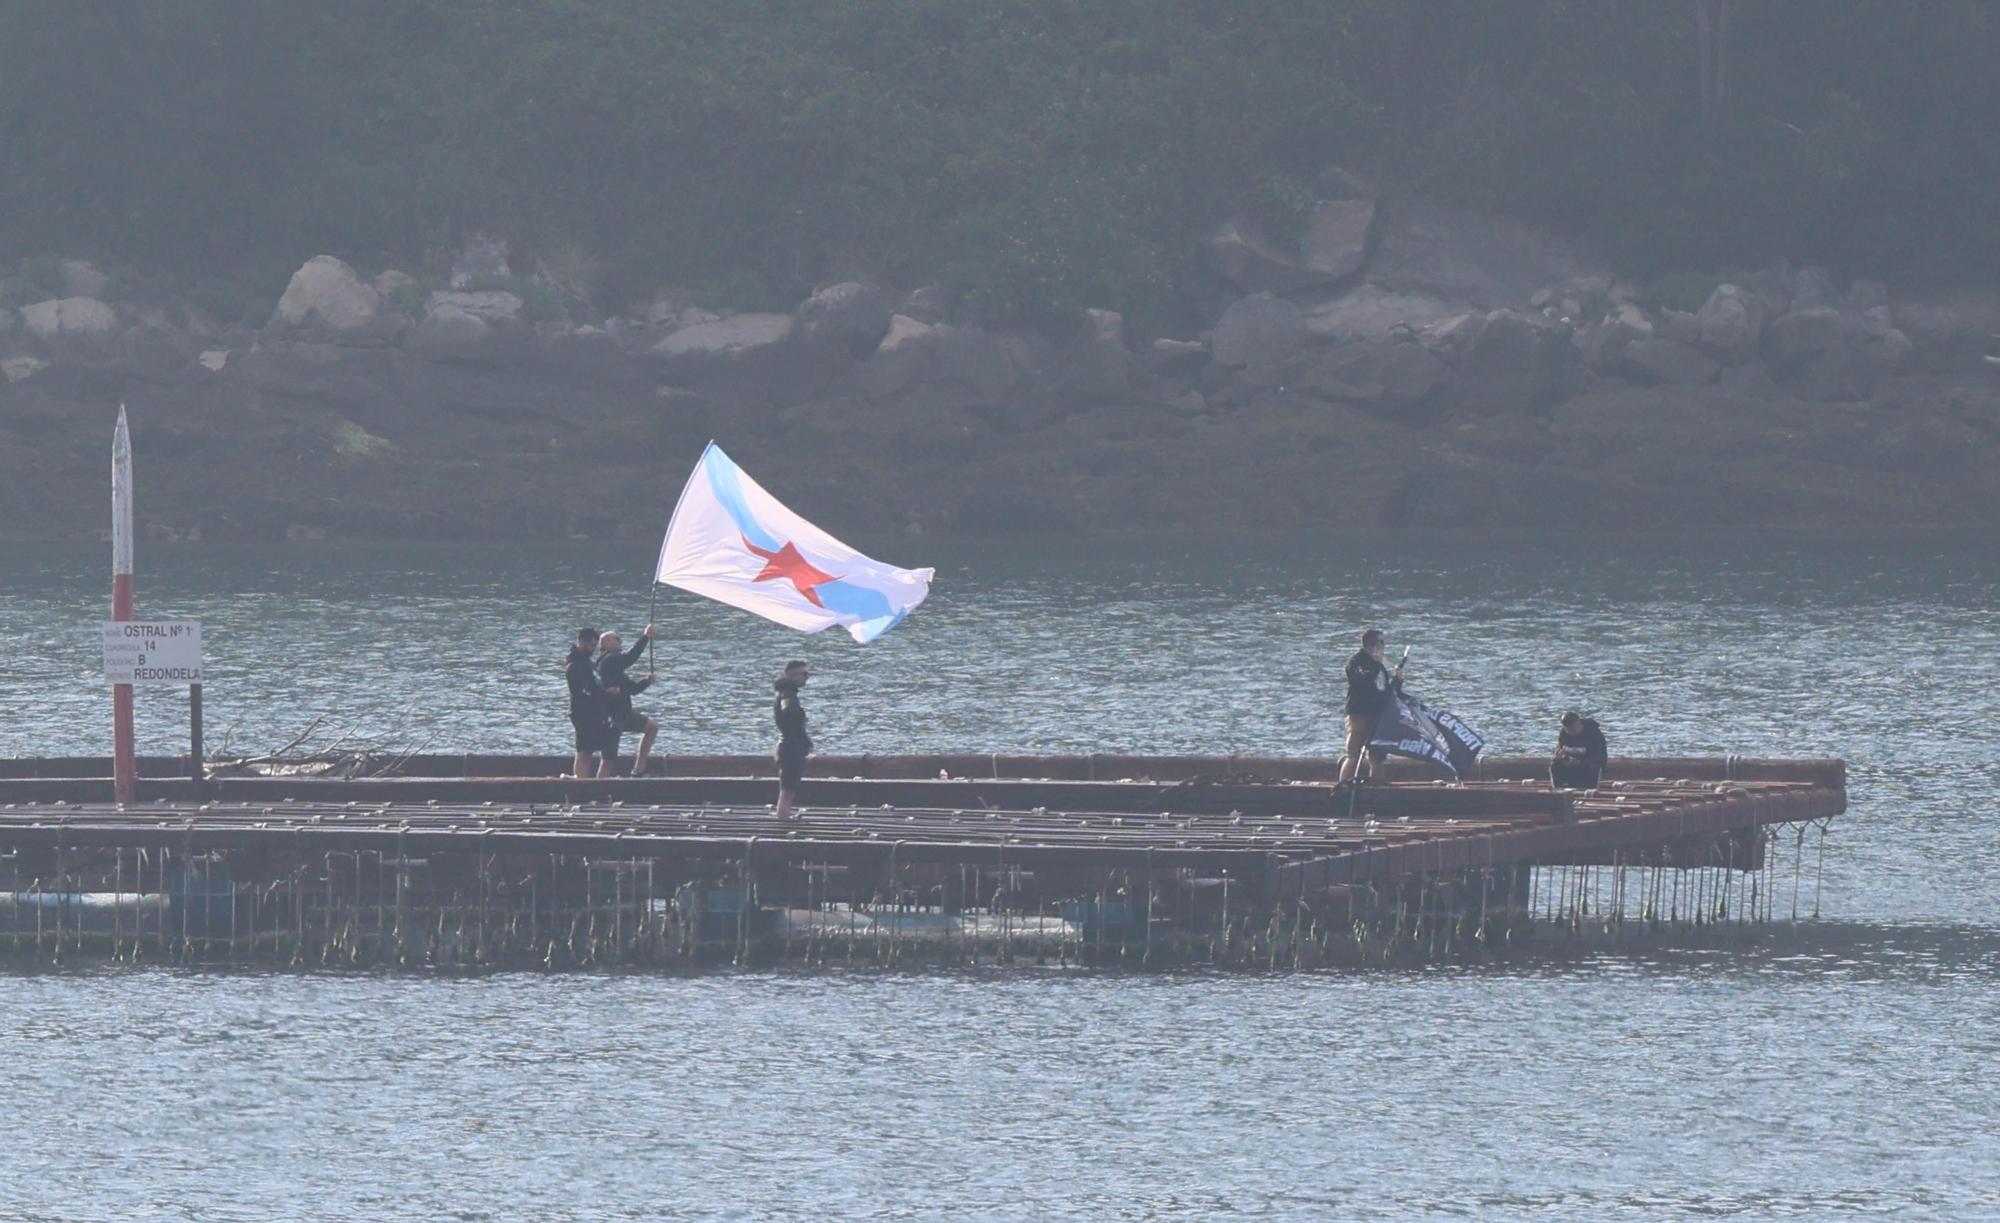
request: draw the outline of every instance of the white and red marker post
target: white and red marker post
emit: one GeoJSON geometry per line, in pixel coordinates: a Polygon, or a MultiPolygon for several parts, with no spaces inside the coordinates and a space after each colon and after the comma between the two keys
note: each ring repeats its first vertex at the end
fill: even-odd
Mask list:
{"type": "MultiPolygon", "coordinates": [[[[133,618],[134,604],[132,535],[133,531],[133,494],[130,441],[125,410],[121,404],[114,437],[112,457],[112,509],[113,571],[111,620],[125,623],[133,618]]],[[[115,800],[121,804],[135,801],[136,765],[133,719],[133,686],[129,683],[113,684],[113,775],[115,800]]]]}

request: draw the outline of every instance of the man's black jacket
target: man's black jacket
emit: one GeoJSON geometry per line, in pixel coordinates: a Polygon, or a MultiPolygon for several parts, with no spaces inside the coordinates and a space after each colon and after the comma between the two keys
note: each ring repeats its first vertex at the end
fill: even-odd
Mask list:
{"type": "Polygon", "coordinates": [[[603,656],[597,664],[597,675],[602,688],[606,691],[606,708],[613,720],[622,720],[632,713],[632,696],[645,690],[652,681],[646,678],[628,679],[626,669],[640,657],[649,642],[643,637],[628,650],[603,656]],[[608,691],[614,688],[618,690],[614,695],[608,691]]]}

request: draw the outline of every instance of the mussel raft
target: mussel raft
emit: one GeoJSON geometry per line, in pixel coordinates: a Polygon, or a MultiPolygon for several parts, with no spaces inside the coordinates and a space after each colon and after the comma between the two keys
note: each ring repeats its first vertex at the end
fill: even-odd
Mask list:
{"type": "Polygon", "coordinates": [[[1550,936],[1707,940],[1817,913],[1825,829],[1846,806],[1842,761],[1683,757],[1617,759],[1596,791],[1552,792],[1543,759],[1491,758],[1476,779],[1448,785],[1396,760],[1386,782],[1336,793],[1333,759],[955,755],[819,758],[804,784],[800,819],[774,820],[772,762],[762,757],[661,757],[648,776],[583,782],[560,777],[556,757],[443,756],[269,763],[231,775],[196,778],[188,760],[142,760],[138,803],[112,804],[106,760],[0,760],[0,953],[23,965],[64,965],[89,959],[467,970],[754,963],[1211,965],[1263,969],[1487,957],[1550,936]]]}

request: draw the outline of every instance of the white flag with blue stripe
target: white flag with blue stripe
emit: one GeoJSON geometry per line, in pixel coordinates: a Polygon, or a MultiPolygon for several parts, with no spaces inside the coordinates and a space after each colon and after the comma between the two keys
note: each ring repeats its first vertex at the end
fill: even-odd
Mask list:
{"type": "Polygon", "coordinates": [[[669,524],[656,569],[655,581],[690,591],[810,633],[840,624],[859,642],[869,642],[898,623],[928,595],[933,569],[904,570],[867,558],[794,513],[742,471],[717,445],[710,441],[683,491],[669,524]]]}

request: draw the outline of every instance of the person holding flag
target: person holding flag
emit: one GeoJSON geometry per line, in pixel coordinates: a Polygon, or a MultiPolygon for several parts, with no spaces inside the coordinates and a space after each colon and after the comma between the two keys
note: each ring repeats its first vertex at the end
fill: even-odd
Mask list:
{"type": "Polygon", "coordinates": [[[599,776],[608,776],[618,751],[619,735],[629,733],[642,735],[632,765],[633,776],[644,775],[659,728],[657,721],[636,712],[631,699],[655,683],[656,675],[633,678],[626,673],[648,647],[654,634],[654,625],[648,624],[631,650],[625,651],[619,633],[608,632],[601,634],[597,670],[599,682],[606,699],[606,715],[609,722],[605,751],[599,770],[599,776]]]}
{"type": "Polygon", "coordinates": [[[1349,660],[1345,669],[1347,692],[1345,707],[1346,744],[1338,780],[1340,784],[1357,784],[1366,778],[1360,774],[1361,758],[1368,755],[1370,776],[1381,763],[1383,752],[1369,747],[1379,719],[1401,691],[1404,664],[1400,663],[1392,671],[1385,666],[1386,638],[1380,630],[1371,627],[1362,633],[1361,648],[1349,660]]]}

